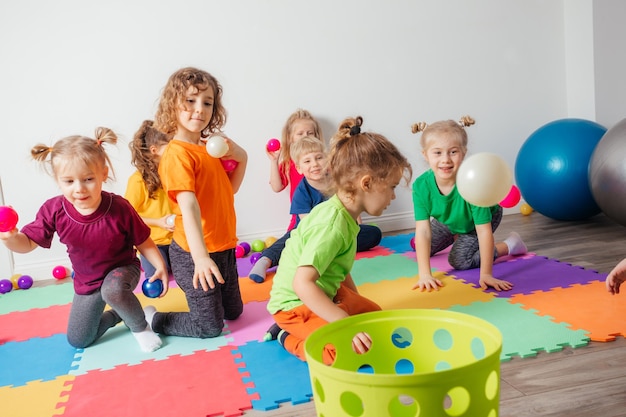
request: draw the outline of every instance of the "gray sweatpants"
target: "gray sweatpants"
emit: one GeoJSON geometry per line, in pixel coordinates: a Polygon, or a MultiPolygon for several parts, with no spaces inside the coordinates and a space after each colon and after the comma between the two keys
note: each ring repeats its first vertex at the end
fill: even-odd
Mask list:
{"type": "MultiPolygon", "coordinates": [[[[478,238],[475,230],[467,234],[453,235],[447,226],[435,219],[431,219],[431,257],[441,251],[452,245],[448,258],[449,264],[457,270],[464,270],[476,268],[480,267],[480,255],[478,238]]],[[[493,214],[491,224],[493,233],[498,228],[502,218],[502,207],[499,206],[498,210],[493,214]]],[[[494,247],[494,261],[497,256],[496,250],[494,247]]]]}
{"type": "Polygon", "coordinates": [[[216,263],[225,282],[224,284],[216,283],[216,288],[205,291],[200,287],[196,290],[193,286],[193,278],[195,267],[191,254],[180,247],[174,240],[170,246],[169,252],[173,275],[179,287],[184,291],[190,312],[155,313],[152,323],[152,328],[155,332],[167,335],[204,338],[216,337],[221,334],[224,326],[224,319],[233,320],[239,317],[243,311],[243,304],[240,292],[238,274],[234,249],[210,254],[211,259],[216,263]]]}
{"type": "Polygon", "coordinates": [[[140,275],[140,269],[136,264],[113,269],[105,277],[99,290],[89,295],[74,294],[68,325],[67,336],[69,344],[77,348],[84,348],[92,344],[104,334],[109,328],[113,327],[123,320],[133,333],[145,330],[147,324],[142,306],[133,291],[138,283],[140,275]],[[107,304],[112,308],[108,311],[104,311],[107,304]]]}

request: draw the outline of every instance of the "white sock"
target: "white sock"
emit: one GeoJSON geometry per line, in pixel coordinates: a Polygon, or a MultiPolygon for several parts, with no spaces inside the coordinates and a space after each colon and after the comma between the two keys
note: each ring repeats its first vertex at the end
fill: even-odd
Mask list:
{"type": "Polygon", "coordinates": [[[527,253],[527,248],[525,244],[518,233],[514,232],[511,232],[508,237],[503,241],[507,246],[509,250],[508,254],[513,256],[520,255],[527,253]]]}
{"type": "Polygon", "coordinates": [[[146,326],[145,330],[138,332],[131,332],[136,339],[141,347],[142,351],[147,352],[152,352],[160,348],[162,344],[162,342],[158,335],[151,330],[150,326],[146,326]]]}
{"type": "Polygon", "coordinates": [[[151,330],[152,328],[152,321],[154,316],[157,311],[155,307],[150,305],[146,306],[143,310],[144,310],[145,318],[147,322],[151,330]]]}

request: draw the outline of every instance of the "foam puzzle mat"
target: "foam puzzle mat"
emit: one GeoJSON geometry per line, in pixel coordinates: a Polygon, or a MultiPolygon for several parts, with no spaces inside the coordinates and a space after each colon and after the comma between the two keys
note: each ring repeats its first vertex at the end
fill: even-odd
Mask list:
{"type": "MultiPolygon", "coordinates": [[[[236,320],[227,322],[223,335],[212,339],[163,337],[163,347],[152,353],[141,353],[127,328],[122,325],[110,330],[94,345],[85,349],[74,349],[66,341],[66,326],[73,295],[72,282],[58,282],[52,285],[0,294],[0,417],[102,416],[131,417],[143,415],[199,417],[240,416],[247,410],[272,410],[284,403],[297,404],[313,400],[307,364],[290,355],[275,341],[263,342],[264,333],[273,321],[266,308],[274,272],[269,272],[267,281],[258,285],[247,278],[251,267],[249,257],[238,259],[244,313],[236,320]]],[[[539,352],[556,352],[567,346],[575,348],[587,345],[590,340],[608,342],[626,334],[626,325],[615,317],[626,317],[626,304],[604,290],[604,274],[530,253],[522,257],[499,259],[494,265],[494,276],[513,282],[513,290],[506,292],[479,289],[478,270],[456,271],[447,263],[447,251],[434,256],[431,262],[434,272],[445,285],[439,291],[423,292],[411,289],[417,280],[417,263],[410,245],[411,233],[382,238],[381,245],[371,251],[358,254],[352,273],[361,293],[380,304],[383,309],[446,309],[480,317],[499,328],[503,336],[501,361],[534,356],[539,352]]],[[[151,304],[161,311],[183,311],[187,309],[184,295],[173,280],[170,290],[164,299],[148,299],[136,290],[142,305],[151,304]]]]}

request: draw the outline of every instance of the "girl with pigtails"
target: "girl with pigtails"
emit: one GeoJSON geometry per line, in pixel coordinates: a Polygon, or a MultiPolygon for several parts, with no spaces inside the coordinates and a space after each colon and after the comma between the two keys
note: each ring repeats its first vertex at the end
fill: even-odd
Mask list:
{"type": "Polygon", "coordinates": [[[150,237],[150,230],[127,200],[120,196],[102,190],[103,183],[113,174],[110,160],[104,149],[104,144],[116,144],[117,135],[108,128],[97,128],[94,138],[82,136],[71,136],[60,140],[51,147],[37,144],[30,152],[36,161],[46,164],[62,193],[46,201],[39,210],[34,221],[22,228],[0,233],[0,238],[9,250],[19,253],[28,253],[39,247],[50,248],[54,233],[58,235],[60,242],[66,245],[74,274],[73,284],[75,293],[71,307],[67,333],[68,342],[75,348],[85,348],[93,344],[109,329],[123,321],[130,330],[144,352],[152,352],[161,346],[161,339],[151,329],[146,320],[144,311],[133,291],[139,282],[140,268],[135,247],[156,267],[152,280],[161,279],[164,288],[161,297],[167,292],[168,280],[165,264],[155,244],[150,237]],[[110,310],[104,311],[106,305],[110,306],[110,310]]]}
{"type": "Polygon", "coordinates": [[[503,242],[495,242],[493,233],[500,223],[502,216],[502,207],[498,205],[491,207],[480,207],[472,205],[463,199],[456,187],[456,178],[458,170],[466,155],[468,138],[466,128],[476,123],[471,117],[465,116],[459,122],[452,120],[439,121],[429,125],[424,122],[417,123],[412,126],[412,133],[422,132],[421,140],[422,154],[430,168],[417,178],[413,184],[413,192],[414,214],[416,223],[415,244],[419,278],[413,289],[427,290],[436,290],[443,285],[442,281],[433,277],[430,265],[430,257],[452,245],[448,260],[451,266],[459,271],[481,267],[479,283],[482,288],[492,287],[499,291],[510,290],[514,284],[493,277],[492,273],[493,263],[496,258],[507,255],[521,255],[527,252],[526,246],[519,235],[513,231],[503,242]]]}

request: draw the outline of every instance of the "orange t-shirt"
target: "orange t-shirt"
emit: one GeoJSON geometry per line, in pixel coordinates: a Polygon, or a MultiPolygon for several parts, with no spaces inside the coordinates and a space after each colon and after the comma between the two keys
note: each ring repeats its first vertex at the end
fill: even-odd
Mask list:
{"type": "Polygon", "coordinates": [[[178,192],[185,191],[190,191],[194,193],[199,205],[204,239],[208,252],[218,252],[234,248],[237,242],[236,229],[236,217],[234,205],[234,195],[230,181],[219,159],[213,157],[209,155],[203,143],[197,145],[173,139],[168,144],[159,162],[159,173],[163,187],[170,199],[173,212],[177,214],[173,240],[185,250],[190,251],[189,245],[184,231],[180,208],[176,199],[178,192]]]}

